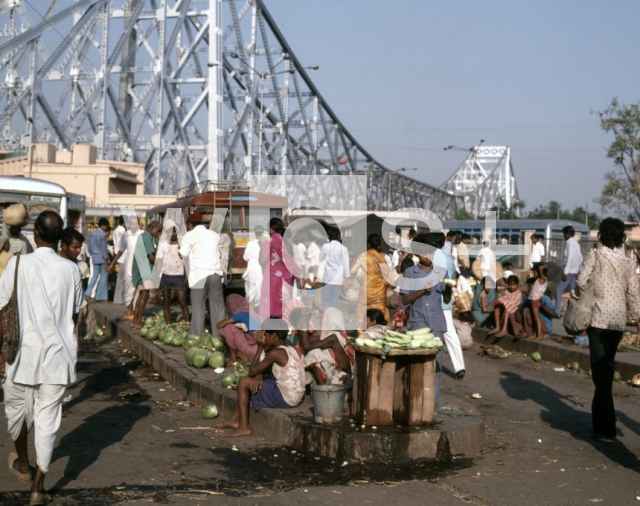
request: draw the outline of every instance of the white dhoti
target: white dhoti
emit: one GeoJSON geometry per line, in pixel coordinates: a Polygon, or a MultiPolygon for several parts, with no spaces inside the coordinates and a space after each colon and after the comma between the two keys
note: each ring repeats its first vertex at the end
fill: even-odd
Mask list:
{"type": "Polygon", "coordinates": [[[8,431],[13,441],[17,440],[23,425],[26,424],[27,430],[35,428],[34,441],[38,465],[44,472],[48,472],[57,435],[61,423],[62,407],[62,400],[66,385],[44,384],[32,386],[14,383],[7,378],[4,385],[5,412],[8,420],[8,431]]]}
{"type": "Polygon", "coordinates": [[[127,307],[133,302],[134,304],[138,293],[132,282],[132,277],[125,274],[122,279],[123,283],[122,294],[123,304],[127,307]]]}
{"type": "Polygon", "coordinates": [[[447,330],[444,334],[444,341],[450,356],[454,370],[456,373],[466,368],[465,367],[461,344],[454,323],[452,315],[452,310],[443,310],[447,326],[447,330]]]}
{"type": "Polygon", "coordinates": [[[251,304],[259,302],[261,294],[261,287],[263,279],[263,274],[262,269],[257,260],[250,260],[246,270],[242,277],[243,277],[245,289],[245,299],[251,304]]]}
{"type": "Polygon", "coordinates": [[[124,304],[125,298],[125,284],[124,280],[125,276],[125,268],[124,263],[118,263],[118,270],[115,290],[114,295],[113,304],[124,304]]]}

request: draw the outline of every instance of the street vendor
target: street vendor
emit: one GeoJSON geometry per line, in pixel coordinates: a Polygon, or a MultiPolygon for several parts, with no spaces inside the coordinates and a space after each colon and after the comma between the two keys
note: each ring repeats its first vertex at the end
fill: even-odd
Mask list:
{"type": "MultiPolygon", "coordinates": [[[[444,340],[444,334],[447,330],[447,324],[442,306],[442,302],[448,303],[451,299],[451,286],[440,282],[446,275],[446,269],[434,267],[432,263],[434,253],[417,254],[419,263],[405,270],[402,284],[400,288],[403,304],[411,305],[409,318],[406,326],[408,330],[413,330],[428,327],[435,336],[444,340]]],[[[441,367],[442,355],[440,351],[437,355],[436,374],[436,404],[438,403],[441,378],[441,367]]],[[[430,241],[428,233],[418,234],[414,241],[426,246],[430,241]]]]}

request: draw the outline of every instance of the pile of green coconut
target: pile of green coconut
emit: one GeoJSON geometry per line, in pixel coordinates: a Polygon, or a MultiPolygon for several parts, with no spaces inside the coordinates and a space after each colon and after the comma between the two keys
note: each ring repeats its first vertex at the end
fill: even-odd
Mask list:
{"type": "Polygon", "coordinates": [[[176,347],[183,347],[185,351],[185,358],[187,365],[198,368],[202,368],[208,366],[215,369],[225,367],[224,344],[222,340],[216,337],[212,337],[208,328],[206,328],[203,337],[190,333],[190,323],[183,320],[181,316],[175,314],[171,315],[172,324],[167,324],[163,309],[145,320],[144,325],[140,330],[140,336],[150,341],[159,340],[166,345],[176,347]]]}

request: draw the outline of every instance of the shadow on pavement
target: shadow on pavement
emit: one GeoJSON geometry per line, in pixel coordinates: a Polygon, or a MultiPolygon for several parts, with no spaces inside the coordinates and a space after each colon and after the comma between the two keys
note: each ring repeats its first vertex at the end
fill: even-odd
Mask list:
{"type": "MultiPolygon", "coordinates": [[[[619,440],[612,444],[603,443],[588,437],[591,426],[591,413],[575,409],[567,404],[567,402],[577,406],[584,407],[584,405],[538,381],[526,379],[516,373],[503,371],[499,382],[506,394],[513,399],[522,401],[531,400],[540,405],[543,409],[540,414],[541,420],[547,423],[553,428],[567,432],[573,437],[589,444],[606,457],[624,467],[640,472],[640,459],[619,440]],[[577,432],[576,427],[583,427],[585,431],[577,432]]],[[[638,423],[628,420],[628,417],[620,418],[621,413],[617,411],[619,420],[632,430],[638,433],[638,423]]]]}
{"type": "Polygon", "coordinates": [[[51,488],[53,492],[62,488],[72,481],[77,479],[82,471],[97,461],[103,449],[107,448],[121,441],[130,431],[133,425],[139,420],[149,415],[151,407],[125,401],[125,403],[109,407],[86,418],[83,423],[60,439],[59,443],[54,451],[52,463],[68,455],[69,459],[62,478],[51,488]]]}

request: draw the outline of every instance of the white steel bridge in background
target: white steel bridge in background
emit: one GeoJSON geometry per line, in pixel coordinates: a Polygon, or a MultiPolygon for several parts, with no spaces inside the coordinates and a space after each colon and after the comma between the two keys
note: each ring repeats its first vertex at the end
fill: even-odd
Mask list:
{"type": "MultiPolygon", "coordinates": [[[[311,82],[308,62],[299,62],[262,0],[0,0],[0,149],[24,151],[31,142],[49,142],[61,149],[70,149],[73,144],[95,144],[101,158],[145,163],[147,193],[168,194],[197,182],[212,180],[248,180],[258,175],[366,175],[369,209],[427,208],[445,219],[452,218],[457,209],[468,206],[469,197],[457,186],[438,188],[389,170],[371,156],[350,133],[311,82]]],[[[492,207],[488,200],[480,209],[492,207]]],[[[321,199],[313,204],[322,208],[321,199]]]]}

